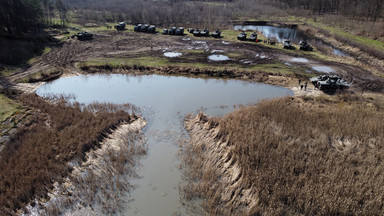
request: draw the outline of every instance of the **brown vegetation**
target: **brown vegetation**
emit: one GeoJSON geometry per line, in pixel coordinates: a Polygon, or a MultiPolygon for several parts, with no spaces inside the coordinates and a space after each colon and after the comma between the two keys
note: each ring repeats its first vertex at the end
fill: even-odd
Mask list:
{"type": "Polygon", "coordinates": [[[45,197],[54,182],[62,182],[71,170],[68,162],[75,160],[84,161],[86,153],[91,149],[97,148],[102,140],[110,133],[111,129],[115,129],[121,122],[130,122],[138,118],[134,115],[121,110],[116,110],[112,112],[103,111],[99,108],[100,105],[89,108],[93,109],[97,109],[102,111],[96,112],[92,112],[88,109],[77,104],[71,105],[67,104],[64,100],[58,101],[54,104],[47,102],[33,94],[20,97],[20,102],[26,106],[35,110],[35,115],[31,116],[26,124],[20,128],[11,138],[3,150],[0,160],[0,207],[1,215],[11,214],[16,210],[22,207],[36,197],[45,197]]]}
{"type": "Polygon", "coordinates": [[[237,215],[242,214],[257,215],[265,214],[272,215],[379,215],[384,213],[382,202],[384,198],[383,184],[384,166],[382,158],[384,147],[384,116],[383,112],[384,104],[352,96],[341,96],[333,99],[326,97],[314,98],[285,98],[265,101],[255,106],[243,108],[219,119],[208,119],[204,117],[188,123],[189,127],[193,131],[191,144],[186,151],[185,163],[189,169],[185,178],[190,182],[184,187],[185,197],[189,200],[200,198],[205,211],[212,215],[237,215]]]}

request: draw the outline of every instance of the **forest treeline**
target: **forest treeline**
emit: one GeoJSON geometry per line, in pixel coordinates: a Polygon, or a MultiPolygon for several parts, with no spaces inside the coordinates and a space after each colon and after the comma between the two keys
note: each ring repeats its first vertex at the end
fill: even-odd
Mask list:
{"type": "Polygon", "coordinates": [[[44,26],[52,24],[52,19],[58,16],[63,25],[66,18],[66,7],[61,0],[0,0],[0,34],[3,35],[3,34],[10,35],[38,34],[44,26]]]}
{"type": "Polygon", "coordinates": [[[354,0],[217,0],[213,1],[205,0],[196,1],[186,0],[107,0],[0,0],[0,33],[17,34],[35,32],[43,27],[47,25],[58,24],[63,25],[68,19],[67,15],[69,11],[74,11],[71,15],[71,20],[83,24],[90,22],[102,23],[109,22],[115,22],[124,20],[131,23],[135,23],[144,22],[156,24],[173,25],[181,24],[185,25],[192,24],[196,24],[203,25],[207,27],[225,25],[235,18],[245,18],[249,17],[253,18],[261,16],[301,15],[322,15],[326,14],[341,15],[361,20],[367,20],[376,22],[384,17],[384,0],[368,0],[364,1],[354,0]]]}

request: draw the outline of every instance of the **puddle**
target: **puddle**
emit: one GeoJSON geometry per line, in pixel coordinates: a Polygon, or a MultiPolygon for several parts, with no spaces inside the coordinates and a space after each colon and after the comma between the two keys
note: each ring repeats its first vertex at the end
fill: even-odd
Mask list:
{"type": "Polygon", "coordinates": [[[268,57],[263,54],[259,55],[261,54],[256,54],[255,57],[258,58],[264,59],[268,57]]]}
{"type": "Polygon", "coordinates": [[[303,63],[307,63],[309,60],[305,58],[292,58],[292,61],[295,62],[303,63]]]}
{"type": "Polygon", "coordinates": [[[193,44],[206,44],[206,42],[202,41],[193,41],[193,44]]]}
{"type": "Polygon", "coordinates": [[[169,58],[175,57],[179,57],[183,54],[182,53],[174,52],[165,52],[164,55],[166,57],[171,57],[169,58]]]}
{"type": "Polygon", "coordinates": [[[329,73],[335,72],[334,71],[334,69],[330,67],[326,66],[313,66],[312,69],[318,72],[329,73]]]}
{"type": "Polygon", "coordinates": [[[229,45],[231,43],[224,41],[222,41],[222,44],[229,45]]]}
{"type": "Polygon", "coordinates": [[[288,62],[283,63],[288,66],[291,66],[292,64],[288,62]]]}
{"type": "Polygon", "coordinates": [[[212,55],[208,56],[208,59],[212,61],[225,61],[229,60],[229,57],[224,55],[212,55]]]}
{"type": "Polygon", "coordinates": [[[215,53],[224,53],[224,50],[212,50],[211,52],[212,54],[215,53]]]}
{"type": "MultiPolygon", "coordinates": [[[[179,150],[178,143],[179,139],[188,139],[187,134],[183,126],[183,119],[187,113],[196,113],[202,109],[211,116],[223,115],[233,110],[236,105],[254,103],[264,99],[292,95],[292,91],[288,89],[271,85],[233,80],[202,79],[181,77],[173,77],[154,75],[147,75],[137,76],[116,74],[108,75],[93,74],[62,78],[47,84],[39,88],[36,93],[41,96],[48,94],[60,94],[73,95],[77,102],[87,104],[94,102],[130,103],[140,108],[142,113],[148,124],[143,130],[147,141],[148,153],[146,157],[142,159],[138,172],[141,178],[131,179],[130,183],[137,186],[129,195],[118,197],[126,201],[122,209],[121,215],[186,215],[186,211],[180,201],[178,186],[183,179],[178,166],[180,162],[176,156],[179,150]]],[[[79,209],[76,215],[103,215],[103,212],[85,212],[79,209]]],[[[118,192],[110,196],[119,196],[118,192]]],[[[86,211],[92,211],[88,207],[86,211]]]]}

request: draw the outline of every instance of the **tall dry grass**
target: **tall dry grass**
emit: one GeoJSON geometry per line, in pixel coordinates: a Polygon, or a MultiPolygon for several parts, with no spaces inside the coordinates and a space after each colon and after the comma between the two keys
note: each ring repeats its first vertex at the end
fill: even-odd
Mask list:
{"type": "Polygon", "coordinates": [[[35,115],[30,117],[29,121],[14,134],[3,150],[0,160],[0,214],[3,215],[13,214],[15,210],[22,208],[33,199],[37,197],[46,197],[48,190],[53,188],[53,182],[62,182],[65,177],[71,172],[71,168],[68,162],[76,160],[84,161],[86,153],[90,150],[97,148],[102,140],[114,129],[122,122],[129,122],[136,119],[135,115],[119,110],[108,112],[98,108],[100,111],[96,113],[87,108],[82,107],[78,104],[69,105],[64,100],[58,101],[54,104],[47,102],[43,99],[31,94],[20,97],[20,102],[31,109],[36,110],[35,115]]]}
{"type": "Polygon", "coordinates": [[[210,125],[214,128],[219,128],[219,132],[214,141],[205,144],[206,148],[197,149],[192,147],[187,151],[186,162],[190,172],[189,176],[189,183],[185,188],[186,196],[188,200],[200,199],[205,211],[212,215],[238,215],[242,214],[257,215],[378,215],[384,214],[384,207],[382,203],[384,196],[384,163],[383,159],[384,151],[384,105],[351,96],[341,96],[336,100],[330,100],[326,98],[284,98],[265,101],[255,106],[246,107],[227,115],[220,119],[210,119],[210,125]],[[211,144],[218,141],[227,142],[230,149],[229,156],[241,169],[240,179],[235,190],[229,192],[224,188],[226,176],[213,167],[209,169],[203,169],[205,163],[210,160],[205,151],[211,144]],[[250,206],[240,206],[233,202],[226,202],[220,194],[228,193],[233,195],[238,194],[240,189],[250,189],[250,194],[256,194],[257,204],[250,209],[250,206]]]}

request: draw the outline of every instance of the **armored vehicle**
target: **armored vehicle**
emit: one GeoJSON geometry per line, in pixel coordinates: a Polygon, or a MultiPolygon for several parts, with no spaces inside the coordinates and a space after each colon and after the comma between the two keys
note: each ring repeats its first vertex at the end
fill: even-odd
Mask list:
{"type": "Polygon", "coordinates": [[[257,38],[258,34],[255,32],[253,33],[252,33],[248,39],[250,41],[257,42],[258,39],[257,38]]]}
{"type": "Polygon", "coordinates": [[[140,31],[141,32],[148,32],[149,26],[148,24],[144,24],[146,25],[142,25],[140,31]]]}
{"type": "Polygon", "coordinates": [[[134,31],[136,32],[140,32],[141,30],[142,24],[137,24],[139,25],[134,26],[134,31]]]}
{"type": "Polygon", "coordinates": [[[91,40],[93,36],[93,34],[86,32],[82,32],[75,35],[77,36],[75,37],[79,38],[77,39],[82,41],[87,40],[91,40]]]}
{"type": "Polygon", "coordinates": [[[156,27],[154,25],[150,25],[152,26],[149,26],[147,32],[150,33],[156,33],[156,27]]]}
{"type": "Polygon", "coordinates": [[[180,27],[176,29],[175,34],[176,35],[184,35],[184,28],[182,27],[180,27]]]}
{"type": "Polygon", "coordinates": [[[346,89],[350,87],[350,85],[342,80],[339,76],[335,75],[321,75],[317,77],[312,77],[310,80],[315,87],[325,92],[333,92],[339,89],[340,90],[346,89]]]}
{"type": "Polygon", "coordinates": [[[242,32],[238,35],[237,34],[237,39],[243,41],[245,41],[247,36],[247,35],[244,31],[242,32]]]}
{"type": "Polygon", "coordinates": [[[200,36],[200,30],[198,28],[194,30],[193,33],[194,36],[200,36]]]}
{"type": "Polygon", "coordinates": [[[200,36],[208,37],[209,35],[209,30],[207,29],[202,30],[200,32],[200,36]]]}
{"type": "Polygon", "coordinates": [[[115,24],[115,29],[119,31],[125,30],[126,25],[125,22],[122,22],[118,23],[116,26],[115,24]]]}
{"type": "Polygon", "coordinates": [[[291,41],[287,39],[284,39],[283,42],[283,48],[286,49],[293,49],[295,48],[291,45],[291,41]]]}
{"type": "Polygon", "coordinates": [[[163,35],[167,35],[169,33],[168,30],[169,29],[164,28],[166,29],[163,29],[162,33],[163,35]]]}
{"type": "Polygon", "coordinates": [[[300,41],[300,50],[309,51],[313,51],[313,47],[309,45],[307,41],[300,41]]]}
{"type": "Polygon", "coordinates": [[[220,38],[221,36],[221,31],[219,30],[214,30],[216,31],[212,32],[211,36],[212,34],[212,37],[216,38],[220,38]]]}
{"type": "Polygon", "coordinates": [[[175,35],[176,33],[177,28],[175,27],[171,27],[169,30],[169,35],[175,35]]]}

